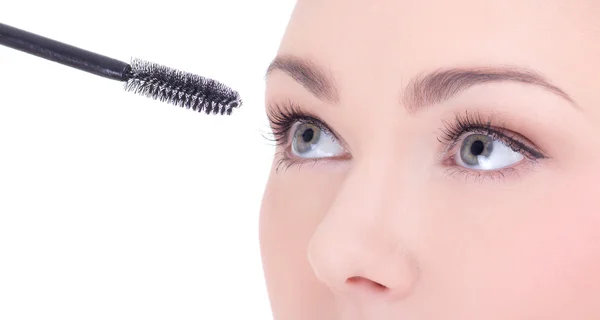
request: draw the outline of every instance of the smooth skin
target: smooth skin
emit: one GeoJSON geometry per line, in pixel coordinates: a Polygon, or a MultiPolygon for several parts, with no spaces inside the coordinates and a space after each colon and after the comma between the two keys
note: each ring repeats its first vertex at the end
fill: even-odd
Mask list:
{"type": "Polygon", "coordinates": [[[298,0],[277,55],[280,59],[268,71],[266,98],[268,115],[280,104],[290,103],[324,121],[337,135],[346,152],[343,156],[303,159],[293,155],[290,143],[278,145],[261,210],[260,237],[264,271],[275,320],[388,320],[529,320],[600,319],[600,1],[568,0],[298,0]],[[444,158],[448,143],[441,139],[443,127],[465,112],[491,117],[496,125],[514,132],[546,155],[535,162],[527,158],[502,170],[471,170],[444,158]],[[458,70],[459,77],[447,77],[446,87],[427,87],[428,94],[420,96],[412,89],[430,74],[442,70],[458,70]],[[295,164],[281,166],[282,157],[287,154],[295,164]]]}

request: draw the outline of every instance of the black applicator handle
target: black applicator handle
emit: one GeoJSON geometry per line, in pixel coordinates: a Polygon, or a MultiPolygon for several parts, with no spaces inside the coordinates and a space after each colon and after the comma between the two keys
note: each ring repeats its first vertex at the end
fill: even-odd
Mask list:
{"type": "Polygon", "coordinates": [[[115,80],[124,81],[128,80],[131,68],[129,64],[124,62],[101,55],[44,37],[0,23],[0,44],[27,53],[90,73],[107,78],[115,80]]]}

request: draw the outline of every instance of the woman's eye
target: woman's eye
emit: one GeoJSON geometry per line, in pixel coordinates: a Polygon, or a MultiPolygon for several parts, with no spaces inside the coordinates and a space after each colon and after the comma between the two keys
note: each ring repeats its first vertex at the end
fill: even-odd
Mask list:
{"type": "Polygon", "coordinates": [[[469,169],[486,171],[495,170],[511,166],[523,160],[525,155],[515,151],[505,143],[488,135],[482,134],[470,134],[462,140],[462,142],[454,157],[456,164],[469,169]]]}
{"type": "Polygon", "coordinates": [[[292,128],[291,133],[292,131],[291,153],[295,156],[301,158],[319,158],[334,157],[342,155],[345,151],[344,149],[332,134],[316,125],[308,123],[297,122],[292,128]]]}

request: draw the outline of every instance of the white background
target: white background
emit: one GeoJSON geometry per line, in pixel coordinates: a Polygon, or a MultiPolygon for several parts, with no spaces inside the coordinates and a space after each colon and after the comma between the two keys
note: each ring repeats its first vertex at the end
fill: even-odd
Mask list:
{"type": "Polygon", "coordinates": [[[259,0],[132,1],[1,0],[0,22],[125,61],[137,57],[219,80],[240,92],[245,104],[231,116],[207,116],[125,92],[121,84],[0,46],[0,319],[271,319],[261,266],[257,234],[258,212],[274,149],[262,135],[269,130],[264,111],[264,71],[275,54],[293,6],[294,0],[259,0]]]}

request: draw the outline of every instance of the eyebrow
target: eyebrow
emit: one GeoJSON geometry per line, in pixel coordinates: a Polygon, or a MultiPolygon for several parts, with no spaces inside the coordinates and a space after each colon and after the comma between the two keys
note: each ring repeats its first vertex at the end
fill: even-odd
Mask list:
{"type": "MultiPolygon", "coordinates": [[[[536,86],[544,89],[566,100],[576,107],[574,100],[564,91],[547,80],[539,73],[531,69],[507,66],[498,67],[458,68],[441,69],[413,78],[404,89],[401,101],[410,112],[414,112],[432,105],[441,103],[474,86],[488,83],[507,82],[513,82],[536,86]]],[[[282,71],[290,76],[320,99],[332,103],[339,103],[339,94],[333,78],[330,74],[310,60],[288,55],[283,55],[275,58],[267,70],[266,77],[276,70],[282,71]]]]}
{"type": "Polygon", "coordinates": [[[526,84],[536,86],[544,89],[562,98],[575,105],[574,100],[564,91],[558,87],[552,84],[539,73],[529,69],[514,67],[486,67],[484,68],[461,68],[443,69],[432,72],[423,76],[419,76],[411,80],[404,91],[403,103],[409,111],[416,111],[447,100],[461,92],[466,90],[476,85],[498,82],[513,82],[526,84]]]}
{"type": "Polygon", "coordinates": [[[318,98],[331,103],[339,103],[339,98],[338,91],[332,76],[322,68],[318,66],[313,62],[307,59],[302,59],[294,56],[286,55],[282,55],[275,58],[268,67],[265,78],[267,78],[274,70],[279,70],[284,72],[301,84],[318,98]]]}

